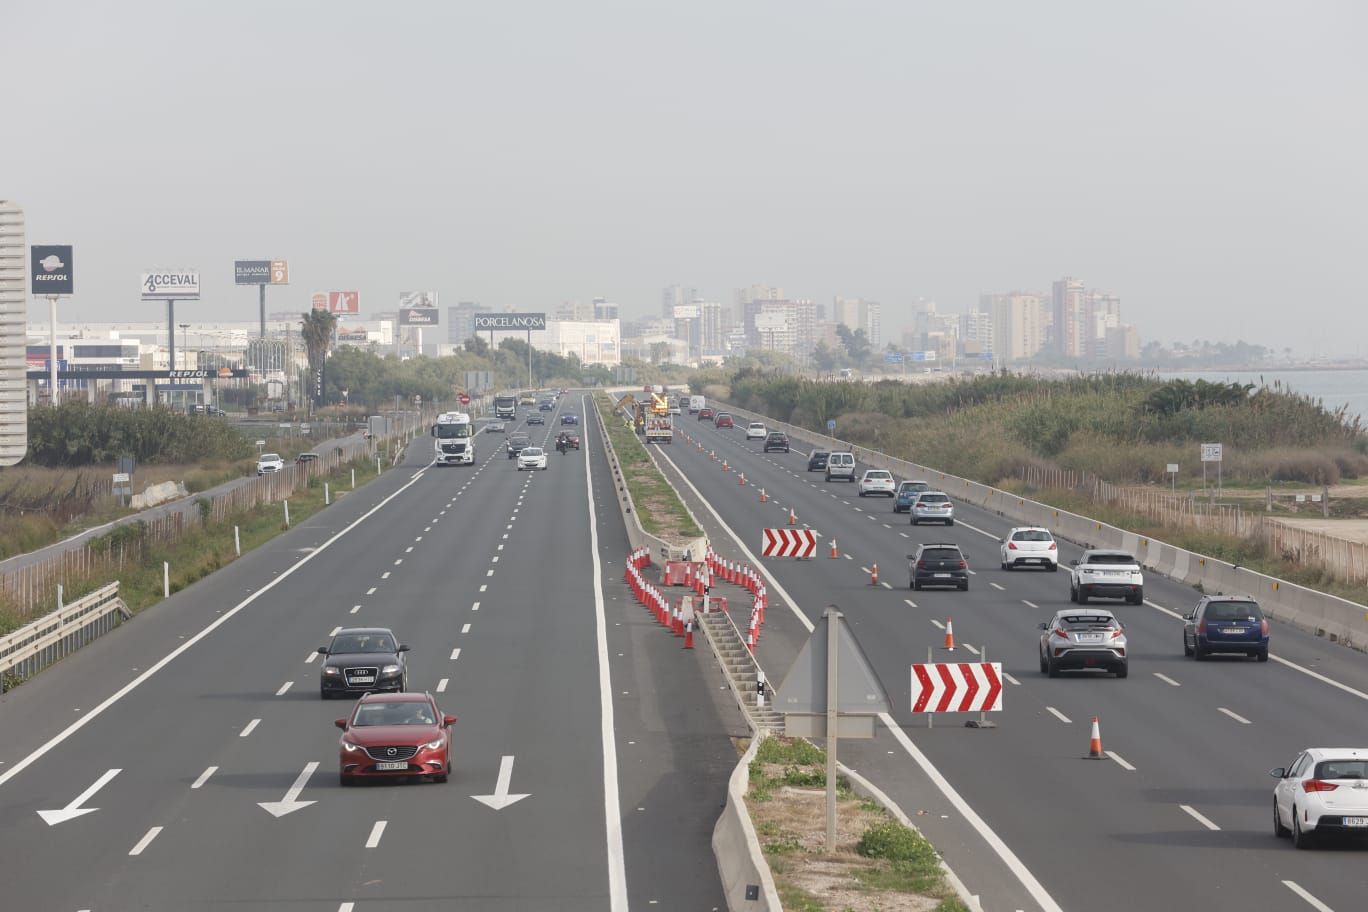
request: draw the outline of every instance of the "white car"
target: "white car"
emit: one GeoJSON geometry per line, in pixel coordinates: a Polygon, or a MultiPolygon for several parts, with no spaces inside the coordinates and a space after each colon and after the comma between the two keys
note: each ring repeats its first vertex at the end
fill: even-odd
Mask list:
{"type": "Polygon", "coordinates": [[[484,433],[505,433],[506,429],[505,422],[498,420],[487,423],[484,427],[484,433]]]}
{"type": "Polygon", "coordinates": [[[1051,571],[1058,571],[1058,549],[1057,544],[1049,530],[1042,527],[1017,527],[1011,529],[1000,543],[1000,557],[1001,569],[1012,570],[1019,566],[1040,566],[1051,571]]]}
{"type": "Polygon", "coordinates": [[[273,453],[264,453],[259,456],[257,467],[257,475],[280,472],[284,467],[284,460],[279,454],[273,453]]]}
{"type": "Polygon", "coordinates": [[[1091,549],[1084,552],[1082,558],[1070,562],[1070,601],[1080,604],[1087,604],[1089,599],[1095,597],[1122,598],[1129,603],[1138,605],[1143,603],[1143,574],[1135,557],[1126,551],[1091,549]]]}
{"type": "Polygon", "coordinates": [[[519,451],[517,459],[517,471],[538,469],[547,470],[547,458],[545,450],[539,447],[525,447],[519,451]]]}
{"type": "Polygon", "coordinates": [[[746,436],[746,440],[755,439],[762,439],[766,438],[768,433],[765,424],[758,422],[752,422],[747,425],[746,436]]]}
{"type": "Polygon", "coordinates": [[[878,494],[893,497],[896,491],[896,482],[891,473],[885,470],[872,469],[865,471],[858,484],[858,493],[861,498],[871,494],[878,494]]]}
{"type": "Polygon", "coordinates": [[[1294,847],[1301,849],[1311,848],[1312,838],[1330,834],[1368,836],[1368,748],[1309,748],[1300,753],[1289,768],[1275,768],[1269,773],[1279,781],[1274,790],[1274,833],[1280,837],[1291,836],[1294,847]]]}

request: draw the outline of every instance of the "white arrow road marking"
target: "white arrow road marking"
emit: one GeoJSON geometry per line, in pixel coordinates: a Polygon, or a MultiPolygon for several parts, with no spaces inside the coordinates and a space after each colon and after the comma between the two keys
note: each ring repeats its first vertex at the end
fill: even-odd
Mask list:
{"type": "Polygon", "coordinates": [[[1313,908],[1321,912],[1333,912],[1333,910],[1308,892],[1303,888],[1293,881],[1287,880],[1281,881],[1290,890],[1305,901],[1313,908]]]}
{"type": "Polygon", "coordinates": [[[80,806],[117,775],[122,771],[116,768],[107,770],[104,774],[63,808],[54,810],[40,810],[36,813],[50,826],[99,810],[98,808],[84,808],[80,806]]]}
{"type": "Polygon", "coordinates": [[[1180,809],[1195,819],[1209,830],[1214,831],[1219,831],[1220,827],[1190,806],[1182,804],[1179,804],[1180,809]]]}
{"type": "Polygon", "coordinates": [[[286,792],[284,798],[278,802],[258,802],[259,806],[278,818],[316,803],[315,801],[301,801],[297,799],[303,790],[308,780],[318,767],[320,763],[311,761],[306,766],[286,792]]]}
{"type": "Polygon", "coordinates": [[[155,838],[162,831],[163,827],[157,826],[150,829],[129,852],[129,856],[139,856],[155,838]]]}
{"type": "Polygon", "coordinates": [[[501,760],[500,768],[494,793],[490,795],[475,795],[470,797],[496,810],[500,810],[529,796],[528,794],[509,794],[509,788],[514,760],[514,755],[504,755],[501,760]]]}

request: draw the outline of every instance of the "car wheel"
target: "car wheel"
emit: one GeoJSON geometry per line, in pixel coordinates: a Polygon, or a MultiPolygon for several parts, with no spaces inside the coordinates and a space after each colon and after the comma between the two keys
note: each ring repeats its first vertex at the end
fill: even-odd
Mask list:
{"type": "Polygon", "coordinates": [[[1060,674],[1059,668],[1053,659],[1049,659],[1047,662],[1047,666],[1046,671],[1049,678],[1058,678],[1060,674]]]}
{"type": "Polygon", "coordinates": [[[915,526],[919,525],[918,521],[914,516],[910,518],[910,525],[915,526]]]}
{"type": "Polygon", "coordinates": [[[1269,658],[1269,652],[1267,647],[1265,647],[1256,652],[1256,659],[1260,662],[1267,662],[1269,658]]]}
{"type": "Polygon", "coordinates": [[[954,526],[956,522],[952,519],[946,521],[946,525],[949,526],[954,526]]]}
{"type": "Polygon", "coordinates": [[[1088,605],[1089,597],[1084,590],[1080,587],[1077,592],[1077,603],[1081,605],[1088,605]]]}
{"type": "Polygon", "coordinates": [[[339,783],[342,788],[351,787],[355,785],[355,777],[339,773],[339,783]]]}
{"type": "Polygon", "coordinates": [[[1196,661],[1204,661],[1208,655],[1208,651],[1200,642],[1200,641],[1194,638],[1192,655],[1196,661]]]}
{"type": "Polygon", "coordinates": [[[323,700],[330,700],[332,695],[325,689],[320,689],[320,698],[323,700]]]}
{"type": "Polygon", "coordinates": [[[960,591],[968,591],[969,587],[968,581],[967,580],[962,583],[959,586],[960,591]]]}
{"type": "Polygon", "coordinates": [[[1012,565],[1005,561],[1000,561],[1000,569],[1004,571],[1008,571],[1012,569],[1012,565]]]}
{"type": "Polygon", "coordinates": [[[1115,676],[1120,679],[1128,678],[1128,664],[1123,664],[1115,669],[1115,676]]]}
{"type": "Polygon", "coordinates": [[[1193,655],[1193,648],[1188,643],[1185,635],[1183,638],[1183,650],[1184,656],[1189,657],[1193,655]]]}
{"type": "Polygon", "coordinates": [[[1143,588],[1141,588],[1136,590],[1132,602],[1135,605],[1142,605],[1144,601],[1144,597],[1143,588]]]}
{"type": "Polygon", "coordinates": [[[1058,572],[1058,564],[1051,562],[1049,568],[1050,572],[1058,572]]]}
{"type": "Polygon", "coordinates": [[[1048,663],[1046,659],[1043,655],[1038,656],[1039,660],[1039,667],[1041,673],[1048,673],[1048,663]]]}
{"type": "Polygon", "coordinates": [[[862,498],[866,496],[866,493],[862,490],[858,492],[858,495],[862,498]]]}
{"type": "Polygon", "coordinates": [[[1273,829],[1275,837],[1280,838],[1285,838],[1289,836],[1291,831],[1281,823],[1276,796],[1273,803],[1273,829]]]}
{"type": "Polygon", "coordinates": [[[1076,603],[1078,599],[1077,598],[1077,591],[1075,587],[1071,584],[1069,592],[1069,601],[1072,603],[1076,603]]]}
{"type": "Polygon", "coordinates": [[[1291,838],[1293,847],[1300,850],[1304,850],[1312,848],[1312,836],[1301,829],[1300,821],[1295,804],[1292,809],[1292,814],[1293,822],[1291,838]]]}
{"type": "Polygon", "coordinates": [[[922,587],[920,582],[914,579],[912,582],[912,589],[915,591],[920,591],[922,587]]]}

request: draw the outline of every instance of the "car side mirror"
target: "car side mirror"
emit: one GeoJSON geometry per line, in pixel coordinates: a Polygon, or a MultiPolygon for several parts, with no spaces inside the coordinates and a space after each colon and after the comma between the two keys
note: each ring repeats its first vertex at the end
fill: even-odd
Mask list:
{"type": "Polygon", "coordinates": [[[406,652],[410,650],[410,646],[405,644],[401,644],[398,648],[398,652],[406,652]]]}
{"type": "Polygon", "coordinates": [[[338,728],[345,731],[348,727],[348,720],[344,718],[336,719],[334,724],[338,728]]]}
{"type": "Polygon", "coordinates": [[[1281,779],[1286,778],[1287,770],[1283,767],[1278,767],[1269,771],[1269,775],[1274,778],[1281,779]]]}
{"type": "Polygon", "coordinates": [[[328,646],[321,646],[316,649],[317,654],[324,655],[328,655],[328,646]]]}
{"type": "Polygon", "coordinates": [[[1077,559],[1071,559],[1069,562],[1070,566],[1077,566],[1079,562],[1077,559]]]}
{"type": "Polygon", "coordinates": [[[444,726],[449,727],[457,721],[457,716],[449,714],[444,716],[444,726]]]}
{"type": "Polygon", "coordinates": [[[1050,626],[1048,622],[1042,622],[1038,624],[1038,629],[1043,630],[1048,630],[1050,626]]]}

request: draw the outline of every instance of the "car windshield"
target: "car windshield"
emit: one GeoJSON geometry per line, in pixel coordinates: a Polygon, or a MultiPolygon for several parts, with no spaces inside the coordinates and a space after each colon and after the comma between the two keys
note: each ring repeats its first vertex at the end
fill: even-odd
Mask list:
{"type": "Polygon", "coordinates": [[[1094,564],[1129,565],[1137,563],[1131,555],[1120,553],[1095,553],[1088,556],[1087,563],[1094,564]]]}
{"type": "Polygon", "coordinates": [[[425,702],[403,701],[392,702],[367,702],[359,704],[352,722],[352,726],[359,727],[387,725],[436,725],[436,719],[431,706],[425,702]]]}
{"type": "Polygon", "coordinates": [[[1205,617],[1210,620],[1240,620],[1259,621],[1263,619],[1261,610],[1257,603],[1249,601],[1232,601],[1228,602],[1212,602],[1207,605],[1205,612],[1205,617]]]}
{"type": "Polygon", "coordinates": [[[536,457],[542,455],[542,449],[538,447],[527,447],[522,450],[522,455],[528,457],[536,457]]]}
{"type": "Polygon", "coordinates": [[[866,473],[865,478],[872,480],[887,480],[891,478],[890,472],[879,470],[873,470],[866,473]]]}
{"type": "Polygon", "coordinates": [[[926,490],[928,486],[923,482],[906,481],[900,484],[899,489],[899,493],[917,493],[926,490]]]}
{"type": "Polygon", "coordinates": [[[1368,760],[1350,759],[1323,761],[1316,765],[1314,778],[1322,780],[1368,779],[1368,760]]]}
{"type": "Polygon", "coordinates": [[[330,650],[332,654],[359,653],[383,653],[392,654],[396,652],[395,642],[392,636],[388,634],[343,634],[334,638],[330,650]]]}
{"type": "Polygon", "coordinates": [[[1120,627],[1113,617],[1104,615],[1070,615],[1060,618],[1065,629],[1072,630],[1115,629],[1120,627]]]}
{"type": "Polygon", "coordinates": [[[1052,535],[1047,531],[1043,530],[1027,529],[1014,532],[1011,538],[1015,541],[1047,542],[1052,541],[1052,535]]]}
{"type": "Polygon", "coordinates": [[[752,423],[748,426],[753,430],[764,430],[764,425],[759,423],[752,423]]]}
{"type": "Polygon", "coordinates": [[[437,425],[437,437],[440,439],[461,438],[473,436],[473,427],[468,423],[453,424],[449,423],[442,423],[437,425]]]}
{"type": "Polygon", "coordinates": [[[280,454],[270,453],[266,453],[261,456],[259,461],[264,462],[269,462],[281,460],[280,454]]]}
{"type": "Polygon", "coordinates": [[[962,559],[961,554],[957,549],[951,548],[927,548],[922,553],[922,559],[931,560],[958,560],[962,559]]]}

